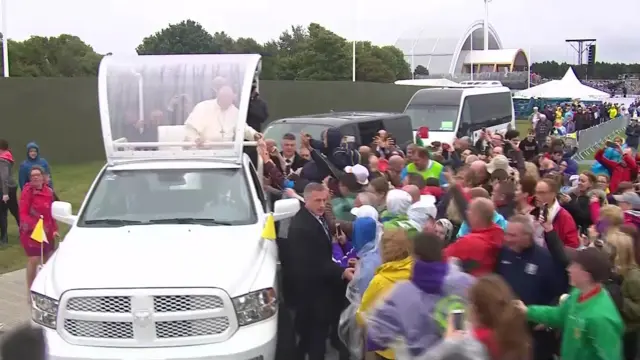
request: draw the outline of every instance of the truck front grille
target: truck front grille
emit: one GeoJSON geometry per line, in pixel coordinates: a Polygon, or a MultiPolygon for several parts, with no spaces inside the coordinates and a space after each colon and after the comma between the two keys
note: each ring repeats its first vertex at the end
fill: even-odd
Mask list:
{"type": "Polygon", "coordinates": [[[225,341],[234,333],[238,326],[234,308],[229,297],[224,291],[217,289],[119,289],[115,290],[77,290],[66,292],[61,301],[61,311],[58,331],[68,342],[80,345],[126,347],[153,347],[191,345],[225,341]]]}

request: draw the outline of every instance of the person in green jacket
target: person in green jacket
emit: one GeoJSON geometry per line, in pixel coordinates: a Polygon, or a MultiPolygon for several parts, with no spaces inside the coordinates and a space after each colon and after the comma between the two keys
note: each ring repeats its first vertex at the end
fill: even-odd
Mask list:
{"type": "Polygon", "coordinates": [[[344,221],[353,221],[355,217],[351,214],[351,210],[354,206],[355,199],[357,194],[361,189],[361,185],[359,185],[355,176],[353,173],[345,173],[340,176],[338,184],[340,195],[331,199],[331,205],[336,219],[344,221]]]}
{"type": "Polygon", "coordinates": [[[607,255],[595,247],[591,247],[576,252],[568,268],[569,277],[571,284],[574,288],[566,298],[557,306],[527,306],[520,301],[516,301],[516,306],[525,312],[529,321],[540,323],[553,328],[562,330],[562,339],[560,355],[561,360],[622,360],[622,339],[624,332],[624,325],[621,316],[607,290],[600,284],[608,279],[612,266],[607,255]]]}

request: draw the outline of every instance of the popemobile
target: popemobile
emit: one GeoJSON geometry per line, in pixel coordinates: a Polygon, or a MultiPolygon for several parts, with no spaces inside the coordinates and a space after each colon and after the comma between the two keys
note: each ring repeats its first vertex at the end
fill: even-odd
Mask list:
{"type": "Polygon", "coordinates": [[[95,178],[76,216],[68,202],[54,202],[52,208],[54,219],[72,226],[63,242],[40,271],[31,289],[32,322],[45,330],[50,360],[109,359],[163,360],[172,359],[209,359],[270,360],[275,358],[278,337],[279,267],[276,242],[262,230],[273,227],[273,222],[292,217],[301,208],[298,199],[277,200],[272,211],[263,191],[261,165],[256,169],[242,148],[255,146],[259,133],[245,125],[252,87],[256,81],[260,62],[260,55],[172,55],[168,56],[105,56],[99,70],[99,108],[107,163],[95,178]]]}

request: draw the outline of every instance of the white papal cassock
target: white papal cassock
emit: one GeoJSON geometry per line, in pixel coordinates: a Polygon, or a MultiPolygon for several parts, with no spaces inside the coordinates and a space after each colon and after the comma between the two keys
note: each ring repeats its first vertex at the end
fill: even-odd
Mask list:
{"type": "MultiPolygon", "coordinates": [[[[220,107],[216,99],[202,101],[197,104],[192,111],[185,122],[185,141],[189,142],[196,141],[196,139],[206,142],[230,142],[234,141],[236,126],[238,123],[239,111],[235,105],[230,105],[225,111],[220,107]]],[[[245,140],[253,141],[254,137],[257,132],[250,126],[246,124],[244,134],[245,140]]]]}

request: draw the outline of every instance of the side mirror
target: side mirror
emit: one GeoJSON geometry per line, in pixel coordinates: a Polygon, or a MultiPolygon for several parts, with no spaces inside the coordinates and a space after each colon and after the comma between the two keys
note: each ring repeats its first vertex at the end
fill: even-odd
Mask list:
{"type": "Polygon", "coordinates": [[[300,209],[300,201],[297,199],[283,199],[281,200],[277,200],[274,205],[274,211],[273,215],[275,221],[283,220],[294,216],[300,209]]]}
{"type": "Polygon", "coordinates": [[[74,225],[77,220],[77,216],[72,214],[72,206],[69,202],[55,201],[52,205],[52,215],[54,219],[63,223],[70,225],[74,225]]]}

